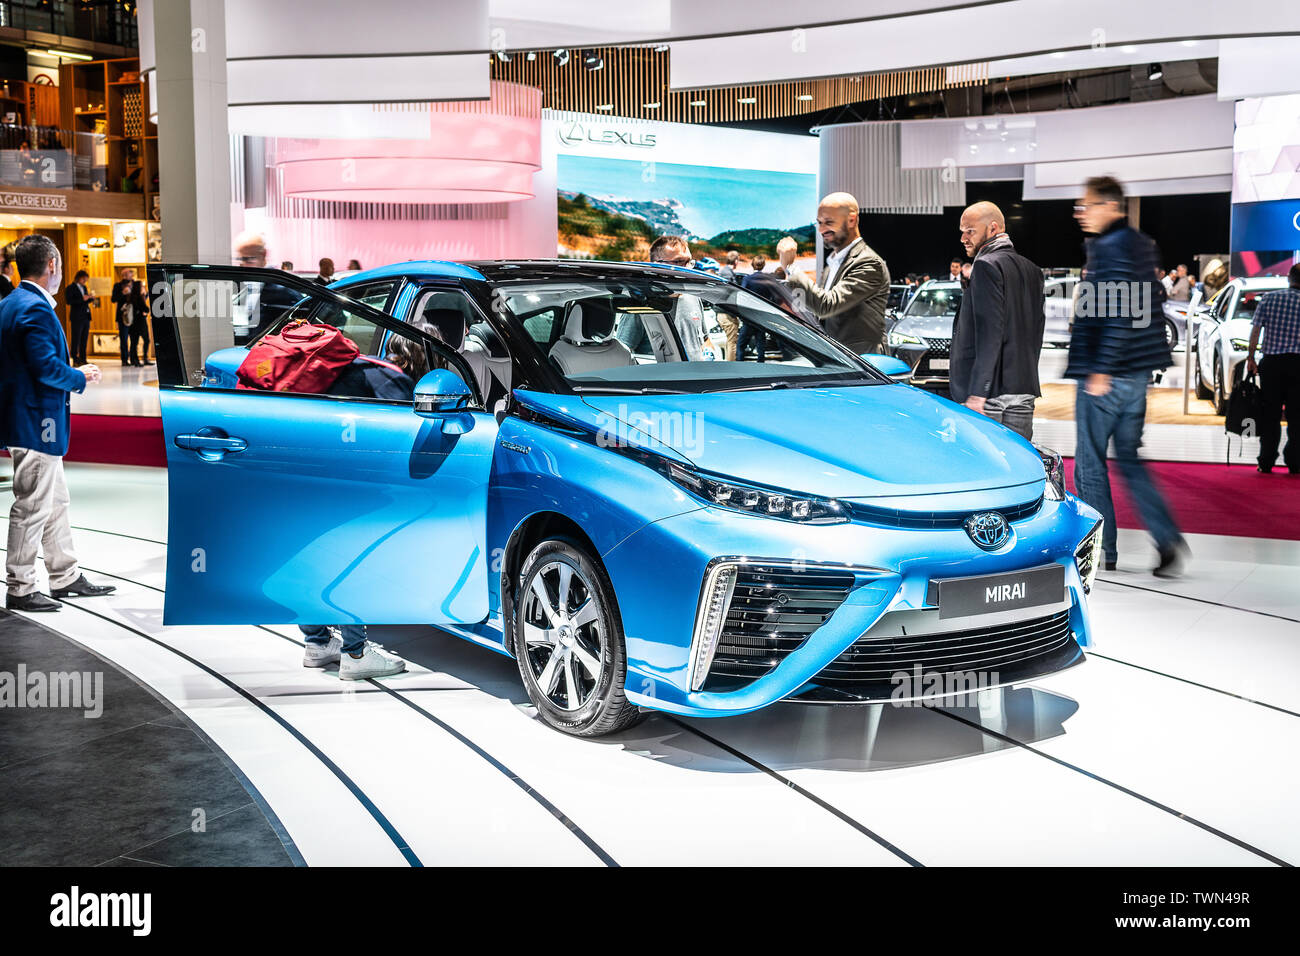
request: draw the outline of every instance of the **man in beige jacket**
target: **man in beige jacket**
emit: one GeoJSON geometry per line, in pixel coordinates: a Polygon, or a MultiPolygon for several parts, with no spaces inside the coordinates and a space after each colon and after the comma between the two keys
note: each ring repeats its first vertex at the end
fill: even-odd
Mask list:
{"type": "Polygon", "coordinates": [[[829,252],[820,285],[792,267],[797,251],[793,242],[782,241],[778,248],[780,262],[797,299],[817,316],[827,334],[856,353],[882,352],[890,279],[889,271],[882,258],[863,241],[858,226],[858,203],[849,193],[837,192],[823,198],[818,208],[817,227],[829,252]]]}

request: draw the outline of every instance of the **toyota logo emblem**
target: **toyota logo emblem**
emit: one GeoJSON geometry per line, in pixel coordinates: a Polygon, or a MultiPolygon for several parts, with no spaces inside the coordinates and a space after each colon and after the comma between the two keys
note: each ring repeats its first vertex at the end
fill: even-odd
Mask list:
{"type": "Polygon", "coordinates": [[[986,551],[996,550],[1006,541],[1010,533],[1010,528],[1006,519],[1002,514],[994,512],[985,512],[972,515],[964,521],[963,526],[968,535],[977,546],[986,551]]]}

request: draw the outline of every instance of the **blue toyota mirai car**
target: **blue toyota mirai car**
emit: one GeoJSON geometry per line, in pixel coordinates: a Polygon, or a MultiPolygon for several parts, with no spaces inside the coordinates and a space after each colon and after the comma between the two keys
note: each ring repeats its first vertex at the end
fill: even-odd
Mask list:
{"type": "Polygon", "coordinates": [[[1091,640],[1087,596],[1099,561],[1100,517],[1065,491],[1060,459],[983,416],[889,377],[891,358],[855,355],[793,316],[728,282],[674,267],[579,261],[410,262],[364,271],[327,288],[276,270],[190,265],[149,266],[169,473],[170,513],[166,624],[431,624],[513,658],[541,719],[564,732],[589,736],[620,730],[651,709],[692,716],[738,715],[784,700],[851,703],[924,700],[1029,680],[1080,663],[1091,640]],[[293,335],[330,334],[323,324],[339,329],[359,353],[347,367],[275,382],[274,390],[240,387],[237,371],[262,336],[289,328],[293,335]],[[768,361],[728,361],[700,348],[702,329],[722,315],[765,331],[768,361]]]}

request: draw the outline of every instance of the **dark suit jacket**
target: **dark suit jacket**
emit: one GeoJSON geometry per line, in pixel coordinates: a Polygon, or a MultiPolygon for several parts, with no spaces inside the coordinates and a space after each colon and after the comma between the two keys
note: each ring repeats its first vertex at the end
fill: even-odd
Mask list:
{"type": "Polygon", "coordinates": [[[147,322],[148,314],[148,307],[144,300],[142,283],[138,280],[132,280],[128,291],[126,281],[120,281],[115,284],[111,299],[113,303],[119,305],[118,318],[119,323],[124,320],[120,307],[121,303],[130,302],[128,327],[138,328],[147,322]]]}
{"type": "Polygon", "coordinates": [[[67,454],[70,425],[70,391],[83,392],[87,384],[84,373],[71,367],[68,360],[68,345],[60,323],[40,290],[21,284],[0,303],[0,447],[17,447],[59,456],[67,454]]]}
{"type": "Polygon", "coordinates": [[[74,282],[67,287],[64,294],[68,309],[69,322],[90,322],[92,317],[89,302],[90,296],[79,284],[74,282]]]}
{"type": "Polygon", "coordinates": [[[882,352],[890,282],[889,271],[882,258],[862,241],[858,241],[841,264],[829,286],[823,288],[799,271],[791,271],[787,277],[791,285],[803,290],[806,306],[821,320],[825,333],[856,353],[882,352]]]}
{"type": "Polygon", "coordinates": [[[951,342],[950,389],[953,400],[964,403],[970,396],[989,397],[1012,394],[1041,395],[1038,366],[1044,331],[1044,279],[1040,268],[1007,244],[981,251],[974,260],[968,291],[963,295],[951,342]]]}

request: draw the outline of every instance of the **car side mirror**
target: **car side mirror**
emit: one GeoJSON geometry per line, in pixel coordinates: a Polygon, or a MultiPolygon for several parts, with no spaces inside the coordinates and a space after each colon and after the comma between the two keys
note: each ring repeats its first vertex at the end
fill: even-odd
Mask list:
{"type": "Polygon", "coordinates": [[[864,353],[859,356],[871,365],[878,371],[897,382],[908,382],[912,376],[913,370],[906,361],[897,357],[876,353],[864,353]]]}
{"type": "Polygon", "coordinates": [[[471,403],[472,393],[464,381],[455,373],[446,369],[435,369],[423,376],[414,388],[414,409],[416,414],[426,418],[440,418],[465,408],[471,403]]]}

